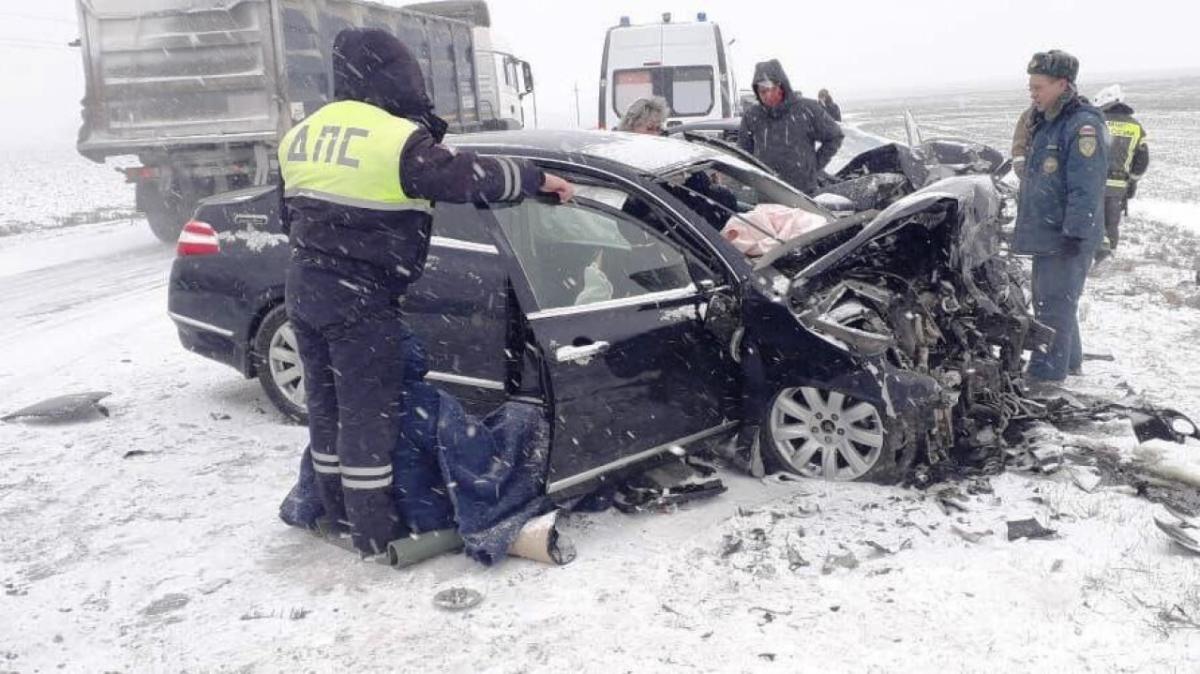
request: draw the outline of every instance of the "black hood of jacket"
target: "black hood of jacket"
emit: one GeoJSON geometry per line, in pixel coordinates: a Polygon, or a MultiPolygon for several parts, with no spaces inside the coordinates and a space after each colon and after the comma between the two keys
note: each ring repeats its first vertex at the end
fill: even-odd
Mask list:
{"type": "Polygon", "coordinates": [[[1105,114],[1120,115],[1134,115],[1134,108],[1123,102],[1116,102],[1101,109],[1105,114]]]}
{"type": "Polygon", "coordinates": [[[757,100],[762,105],[762,101],[758,94],[757,83],[763,80],[769,80],[777,83],[783,88],[785,95],[784,103],[780,107],[785,107],[796,100],[800,96],[799,92],[794,91],[786,74],[780,62],[776,58],[768,61],[760,62],[756,64],[753,78],[751,83],[757,100]]]}
{"type": "Polygon", "coordinates": [[[405,45],[394,36],[384,30],[351,28],[340,31],[334,41],[332,58],[334,93],[335,99],[358,101],[376,106],[394,116],[406,118],[424,125],[439,143],[447,128],[446,122],[435,115],[426,91],[424,79],[419,65],[405,45]]]}

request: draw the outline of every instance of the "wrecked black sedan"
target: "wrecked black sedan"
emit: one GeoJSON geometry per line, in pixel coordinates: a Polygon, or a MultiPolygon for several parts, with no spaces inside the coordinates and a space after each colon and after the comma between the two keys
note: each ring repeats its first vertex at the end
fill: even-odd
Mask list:
{"type": "MultiPolygon", "coordinates": [[[[557,499],[590,490],[600,482],[666,454],[736,437],[747,464],[835,480],[895,481],[920,453],[936,454],[1001,432],[1007,412],[1008,376],[1019,372],[1022,351],[1035,344],[1039,335],[997,249],[1001,199],[987,176],[946,179],[877,209],[840,218],[769,174],[724,152],[676,140],[616,133],[522,131],[462,136],[452,144],[483,154],[524,157],[580,185],[576,200],[566,205],[531,199],[519,204],[435,205],[432,247],[424,275],[403,301],[408,321],[428,347],[431,379],[479,412],[511,400],[539,404],[551,422],[547,491],[557,499]],[[811,225],[803,234],[784,241],[766,231],[770,252],[754,259],[736,249],[720,231],[765,205],[785,209],[811,225]],[[689,187],[700,173],[735,199],[713,200],[689,187]]],[[[303,409],[303,376],[281,305],[288,247],[278,225],[278,190],[262,187],[205,200],[182,236],[169,287],[169,307],[185,347],[259,377],[280,408],[299,418],[303,409]]]]}

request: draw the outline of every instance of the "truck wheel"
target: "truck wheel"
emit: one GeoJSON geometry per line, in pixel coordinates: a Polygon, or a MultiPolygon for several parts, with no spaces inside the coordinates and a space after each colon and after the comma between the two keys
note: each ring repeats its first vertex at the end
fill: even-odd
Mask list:
{"type": "Polygon", "coordinates": [[[174,245],[177,241],[191,210],[177,200],[160,192],[157,184],[152,182],[144,182],[137,185],[136,203],[139,209],[145,214],[151,230],[160,241],[174,245]]]}
{"type": "Polygon", "coordinates": [[[288,321],[285,307],[281,304],[270,311],[260,325],[254,344],[254,350],[257,375],[261,385],[271,402],[287,417],[302,424],[307,422],[305,378],[294,332],[288,321]]]}
{"type": "Polygon", "coordinates": [[[767,470],[789,472],[808,477],[839,481],[867,481],[890,485],[900,480],[915,458],[916,450],[875,405],[838,391],[817,387],[804,386],[782,390],[774,399],[761,426],[763,457],[767,470]]]}

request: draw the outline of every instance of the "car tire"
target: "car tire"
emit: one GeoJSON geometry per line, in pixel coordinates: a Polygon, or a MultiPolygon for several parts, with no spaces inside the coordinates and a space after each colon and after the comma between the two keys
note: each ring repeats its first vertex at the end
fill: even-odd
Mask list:
{"type": "Polygon", "coordinates": [[[254,343],[254,354],[257,376],[266,395],[280,412],[290,419],[302,424],[307,422],[303,368],[297,348],[295,335],[288,320],[285,307],[281,304],[270,310],[261,322],[254,343]]]}
{"type": "Polygon", "coordinates": [[[764,467],[770,472],[789,472],[806,477],[839,481],[865,481],[892,485],[901,480],[911,467],[916,454],[915,444],[906,438],[901,426],[880,410],[876,404],[856,398],[850,394],[817,386],[802,386],[782,390],[773,398],[760,426],[760,442],[764,467]]]}

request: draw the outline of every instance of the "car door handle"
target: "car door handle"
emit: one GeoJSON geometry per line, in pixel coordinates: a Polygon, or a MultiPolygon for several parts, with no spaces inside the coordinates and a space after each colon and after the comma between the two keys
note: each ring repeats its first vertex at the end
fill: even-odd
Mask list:
{"type": "Polygon", "coordinates": [[[580,346],[567,346],[559,347],[555,352],[555,358],[560,363],[583,360],[589,359],[607,352],[610,347],[610,343],[603,341],[598,341],[580,346]]]}

